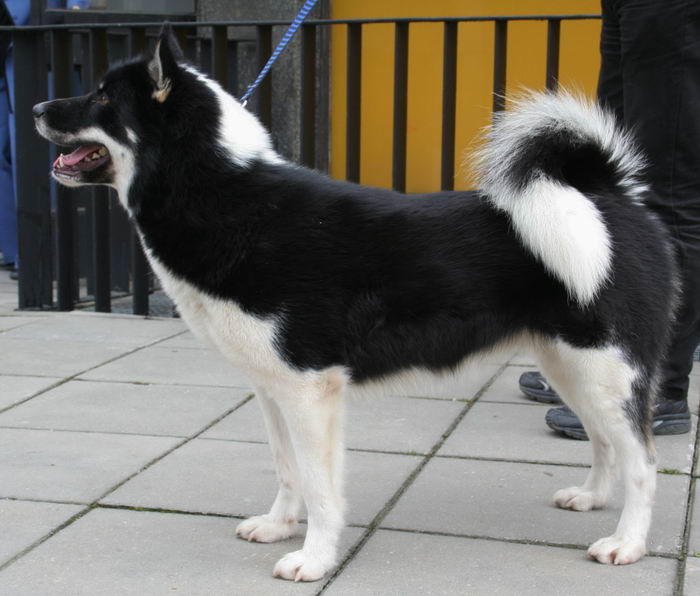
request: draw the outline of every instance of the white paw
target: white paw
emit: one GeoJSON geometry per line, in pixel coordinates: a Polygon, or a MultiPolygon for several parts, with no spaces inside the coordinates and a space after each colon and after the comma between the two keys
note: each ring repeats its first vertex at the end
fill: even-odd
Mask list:
{"type": "Polygon", "coordinates": [[[621,565],[633,563],[643,557],[646,553],[646,547],[644,542],[638,539],[626,538],[622,538],[615,536],[611,536],[600,539],[590,546],[587,552],[589,558],[605,564],[610,564],[621,565]]]}
{"type": "Polygon", "coordinates": [[[266,514],[252,517],[245,520],[238,525],[236,529],[236,535],[251,542],[262,542],[267,543],[279,541],[289,538],[294,535],[297,525],[297,521],[271,521],[266,514]]]}
{"type": "Polygon", "coordinates": [[[553,499],[554,503],[560,508],[581,511],[586,511],[601,508],[606,505],[605,499],[591,491],[582,487],[570,487],[568,488],[559,490],[554,494],[553,499]]]}
{"type": "Polygon", "coordinates": [[[322,578],[334,565],[334,560],[325,561],[318,557],[308,554],[303,550],[299,550],[287,554],[278,561],[275,566],[273,572],[274,577],[296,581],[316,581],[322,578]]]}

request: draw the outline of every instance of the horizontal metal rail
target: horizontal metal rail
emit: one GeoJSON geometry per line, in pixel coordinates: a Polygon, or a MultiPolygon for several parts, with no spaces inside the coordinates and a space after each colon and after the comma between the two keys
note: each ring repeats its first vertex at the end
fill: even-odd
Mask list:
{"type": "MultiPolygon", "coordinates": [[[[530,15],[451,17],[382,18],[358,19],[329,19],[317,20],[309,19],[304,22],[308,25],[329,25],[419,23],[473,22],[514,21],[547,21],[552,19],[565,20],[593,20],[602,18],[600,14],[561,15],[530,15]]],[[[163,22],[139,23],[84,23],[28,26],[20,27],[0,27],[0,31],[49,31],[65,29],[110,29],[127,28],[132,29],[161,27],[163,22]]],[[[290,26],[292,20],[268,20],[266,21],[218,21],[170,22],[173,29],[185,27],[213,27],[217,26],[236,27],[246,27],[262,25],[275,26],[290,26]]]]}

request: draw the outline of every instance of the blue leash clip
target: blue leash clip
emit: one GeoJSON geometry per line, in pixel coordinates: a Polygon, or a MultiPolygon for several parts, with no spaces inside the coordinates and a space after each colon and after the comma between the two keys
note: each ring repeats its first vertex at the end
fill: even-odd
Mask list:
{"type": "Polygon", "coordinates": [[[246,106],[249,98],[268,73],[274,63],[282,52],[286,47],[306,17],[315,5],[318,0],[307,0],[289,27],[266,63],[253,83],[248,88],[240,100],[243,106],[246,106]]]}

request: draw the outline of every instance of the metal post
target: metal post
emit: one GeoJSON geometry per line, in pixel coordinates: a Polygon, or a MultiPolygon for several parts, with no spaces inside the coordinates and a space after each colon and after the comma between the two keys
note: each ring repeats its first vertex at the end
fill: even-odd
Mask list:
{"type": "Polygon", "coordinates": [[[453,190],[454,185],[455,122],[456,114],[456,89],[457,67],[457,41],[458,27],[456,22],[445,22],[444,27],[443,90],[442,123],[441,170],[441,190],[453,190]]]}
{"type": "MultiPolygon", "coordinates": [[[[93,243],[95,274],[95,311],[100,312],[111,312],[111,278],[110,255],[109,194],[109,188],[98,187],[93,190],[93,243]]],[[[107,70],[107,44],[106,29],[95,29],[90,31],[90,86],[94,88],[101,77],[107,70]]]]}
{"type": "Polygon", "coordinates": [[[227,52],[228,48],[227,29],[225,26],[216,26],[212,28],[212,72],[213,78],[217,80],[222,87],[226,90],[228,83],[228,73],[227,52]]]}
{"type": "Polygon", "coordinates": [[[409,26],[406,22],[395,23],[395,50],[394,73],[394,99],[393,135],[392,188],[404,193],[406,186],[407,103],[408,65],[409,26]]]}
{"type": "Polygon", "coordinates": [[[361,59],[362,31],[361,24],[354,23],[347,25],[347,104],[346,109],[347,113],[346,122],[346,179],[355,182],[359,182],[360,176],[360,137],[361,115],[361,59]]]}
{"type": "Polygon", "coordinates": [[[15,90],[14,107],[16,125],[17,223],[19,262],[18,300],[20,309],[39,309],[51,307],[53,303],[52,288],[52,252],[47,145],[34,131],[32,108],[36,103],[47,100],[47,66],[43,32],[17,30],[13,33],[15,90]]]}
{"type": "Polygon", "coordinates": [[[315,140],[316,136],[315,125],[316,103],[316,25],[302,25],[301,31],[302,65],[301,76],[302,80],[301,101],[301,129],[300,150],[302,163],[312,169],[315,165],[315,140]]]}
{"type": "MultiPolygon", "coordinates": [[[[271,125],[272,101],[272,91],[271,84],[273,72],[269,72],[256,91],[257,99],[257,114],[263,124],[269,129],[271,125]]],[[[257,70],[258,72],[263,68],[270,56],[272,51],[272,27],[269,25],[260,25],[256,27],[257,51],[257,70]]]]}
{"type": "Polygon", "coordinates": [[[556,91],[558,86],[560,45],[560,29],[561,21],[557,19],[548,19],[547,46],[546,81],[546,88],[551,91],[556,91]]]}
{"type": "MultiPolygon", "coordinates": [[[[131,250],[132,289],[133,301],[132,307],[133,314],[145,316],[149,314],[149,266],[139,238],[133,223],[130,240],[131,250]]],[[[141,28],[135,28],[130,31],[129,46],[129,51],[132,56],[145,53],[147,45],[146,41],[145,30],[141,28]]]]}
{"type": "Polygon", "coordinates": [[[507,33],[508,21],[504,19],[499,19],[494,21],[495,27],[494,56],[493,98],[493,112],[496,113],[505,110],[506,77],[507,47],[507,33]]]}
{"type": "MultiPolygon", "coordinates": [[[[63,311],[73,310],[76,298],[74,282],[76,273],[74,249],[74,202],[71,190],[57,183],[56,220],[57,246],[57,302],[58,310],[63,311]]],[[[56,98],[63,98],[72,96],[71,82],[72,61],[72,52],[71,35],[69,31],[61,30],[56,30],[51,32],[51,58],[54,92],[56,98]]]]}

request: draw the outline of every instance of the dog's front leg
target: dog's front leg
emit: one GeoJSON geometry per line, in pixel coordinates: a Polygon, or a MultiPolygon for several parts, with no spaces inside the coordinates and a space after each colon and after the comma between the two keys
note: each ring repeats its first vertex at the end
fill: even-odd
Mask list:
{"type": "Polygon", "coordinates": [[[301,487],[297,464],[287,425],[277,404],[263,389],[257,388],[256,397],[263,414],[279,484],[279,490],[269,513],[251,517],[240,523],[236,530],[237,536],[252,542],[273,542],[289,538],[295,533],[302,502],[301,487]]]}
{"type": "Polygon", "coordinates": [[[336,563],[338,543],[343,524],[342,470],[343,464],[342,415],[342,386],[337,383],[330,383],[320,380],[312,384],[304,383],[295,394],[286,393],[278,402],[288,426],[298,464],[302,490],[308,513],[308,527],[303,549],[288,554],[278,561],[273,570],[273,576],[296,581],[314,581],[323,577],[336,563]]]}

